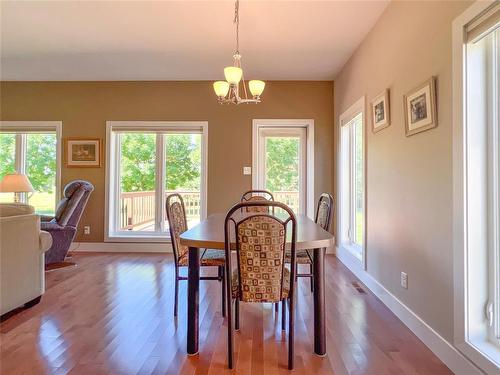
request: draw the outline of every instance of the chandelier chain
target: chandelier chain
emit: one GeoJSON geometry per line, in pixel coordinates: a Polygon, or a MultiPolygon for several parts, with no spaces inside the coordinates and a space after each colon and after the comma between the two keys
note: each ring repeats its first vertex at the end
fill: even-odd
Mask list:
{"type": "Polygon", "coordinates": [[[235,5],[235,10],[233,23],[237,24],[236,25],[236,54],[240,55],[239,54],[239,0],[236,0],[235,5]]]}

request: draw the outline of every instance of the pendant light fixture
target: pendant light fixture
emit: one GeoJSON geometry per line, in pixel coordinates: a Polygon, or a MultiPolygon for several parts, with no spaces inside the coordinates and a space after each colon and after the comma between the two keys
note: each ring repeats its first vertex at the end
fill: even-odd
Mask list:
{"type": "Polygon", "coordinates": [[[230,103],[234,104],[249,103],[257,103],[261,102],[260,97],[265,87],[265,82],[260,80],[250,80],[248,83],[249,89],[252,96],[250,100],[247,95],[247,90],[241,64],[241,60],[242,56],[239,52],[239,0],[236,0],[235,5],[234,23],[236,26],[236,49],[233,58],[233,66],[226,67],[224,70],[225,81],[217,81],[213,83],[213,87],[220,103],[230,103]],[[242,84],[243,90],[243,97],[240,97],[240,83],[242,84]]]}

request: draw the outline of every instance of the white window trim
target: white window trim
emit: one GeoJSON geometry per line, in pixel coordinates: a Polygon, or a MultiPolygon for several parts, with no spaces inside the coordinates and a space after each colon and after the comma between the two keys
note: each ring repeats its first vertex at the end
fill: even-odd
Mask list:
{"type": "Polygon", "coordinates": [[[259,171],[261,167],[259,164],[259,131],[266,128],[306,128],[306,140],[307,144],[306,151],[306,182],[306,215],[312,219],[314,216],[314,133],[314,119],[254,119],[252,123],[252,189],[258,189],[259,183],[259,171]]]}
{"type": "MultiPolygon", "coordinates": [[[[168,233],[159,235],[159,234],[154,235],[144,232],[138,232],[125,236],[113,235],[110,231],[110,226],[111,212],[117,213],[115,209],[110,210],[111,199],[110,194],[110,184],[113,184],[110,174],[114,170],[116,170],[119,159],[113,156],[118,154],[115,149],[115,142],[113,142],[113,129],[115,128],[136,130],[140,127],[159,131],[166,129],[177,130],[181,128],[184,130],[194,129],[198,130],[201,129],[202,139],[201,145],[202,163],[200,195],[201,197],[201,205],[200,220],[206,219],[207,213],[207,205],[208,157],[208,122],[204,121],[106,121],[106,164],[108,167],[106,171],[105,184],[105,242],[158,242],[171,243],[168,233]],[[115,164],[113,168],[109,167],[114,160],[115,164]]],[[[156,184],[164,184],[161,168],[157,171],[156,184]]],[[[163,155],[156,155],[159,159],[164,161],[163,155]]],[[[157,204],[157,210],[160,210],[160,204],[157,204]]],[[[162,229],[164,224],[162,220],[160,225],[162,229]]],[[[161,210],[164,211],[163,203],[161,210]]],[[[116,197],[117,192],[113,193],[116,197]]],[[[162,149],[159,153],[163,153],[162,149]]]]}
{"type": "Polygon", "coordinates": [[[466,204],[467,194],[465,187],[467,173],[466,132],[467,126],[465,105],[466,101],[465,85],[466,79],[466,63],[465,34],[464,27],[491,5],[494,1],[487,0],[485,1],[478,1],[473,4],[454,20],[452,25],[453,101],[453,241],[454,263],[454,342],[456,347],[475,364],[488,374],[497,374],[500,368],[497,361],[497,365],[492,358],[500,358],[500,350],[486,341],[472,345],[468,338],[468,311],[467,296],[469,292],[467,280],[468,270],[467,260],[468,254],[466,233],[467,225],[466,204]]]}
{"type": "MultiPolygon", "coordinates": [[[[366,205],[367,207],[367,181],[366,168],[367,162],[366,157],[367,153],[366,130],[366,100],[364,95],[339,116],[339,148],[338,169],[339,173],[338,178],[338,188],[337,188],[339,212],[338,228],[339,246],[344,250],[351,254],[353,259],[360,262],[366,271],[367,266],[366,255],[367,246],[366,241],[367,225],[366,205]],[[363,148],[364,168],[363,172],[364,182],[364,191],[363,214],[364,219],[363,228],[363,233],[362,260],[354,255],[357,251],[344,236],[346,226],[351,225],[350,220],[346,224],[344,217],[346,203],[344,201],[342,184],[344,171],[343,148],[342,127],[361,113],[362,114],[363,134],[363,148]]],[[[350,210],[351,201],[348,204],[350,210]]]]}
{"type": "MultiPolygon", "coordinates": [[[[45,130],[54,131],[56,134],[56,176],[55,180],[56,184],[56,200],[55,204],[57,205],[61,198],[61,167],[62,145],[62,121],[0,121],[0,132],[19,132],[19,129],[30,129],[30,131],[35,132],[45,130]]],[[[24,157],[25,150],[18,150],[16,147],[16,153],[21,153],[21,155],[16,155],[16,159],[17,161],[24,157]]],[[[16,162],[16,169],[21,173],[25,172],[16,162]]]]}

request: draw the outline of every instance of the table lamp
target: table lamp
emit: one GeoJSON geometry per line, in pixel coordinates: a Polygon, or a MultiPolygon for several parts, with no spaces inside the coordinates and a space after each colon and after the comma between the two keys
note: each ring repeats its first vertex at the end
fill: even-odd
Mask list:
{"type": "Polygon", "coordinates": [[[28,178],[25,174],[15,173],[12,174],[8,174],[4,176],[0,182],[0,192],[14,192],[14,202],[20,202],[20,197],[19,193],[26,192],[33,192],[34,190],[28,178]]]}

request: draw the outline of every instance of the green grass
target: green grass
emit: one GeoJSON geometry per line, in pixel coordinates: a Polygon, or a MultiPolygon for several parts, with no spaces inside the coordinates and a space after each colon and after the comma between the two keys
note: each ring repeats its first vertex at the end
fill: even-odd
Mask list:
{"type": "MultiPolygon", "coordinates": [[[[29,204],[35,207],[36,213],[46,215],[53,215],[55,211],[55,193],[44,193],[38,192],[33,194],[33,195],[29,200],[29,204]]],[[[0,196],[0,203],[4,203],[13,202],[13,193],[2,193],[0,196]]]]}

